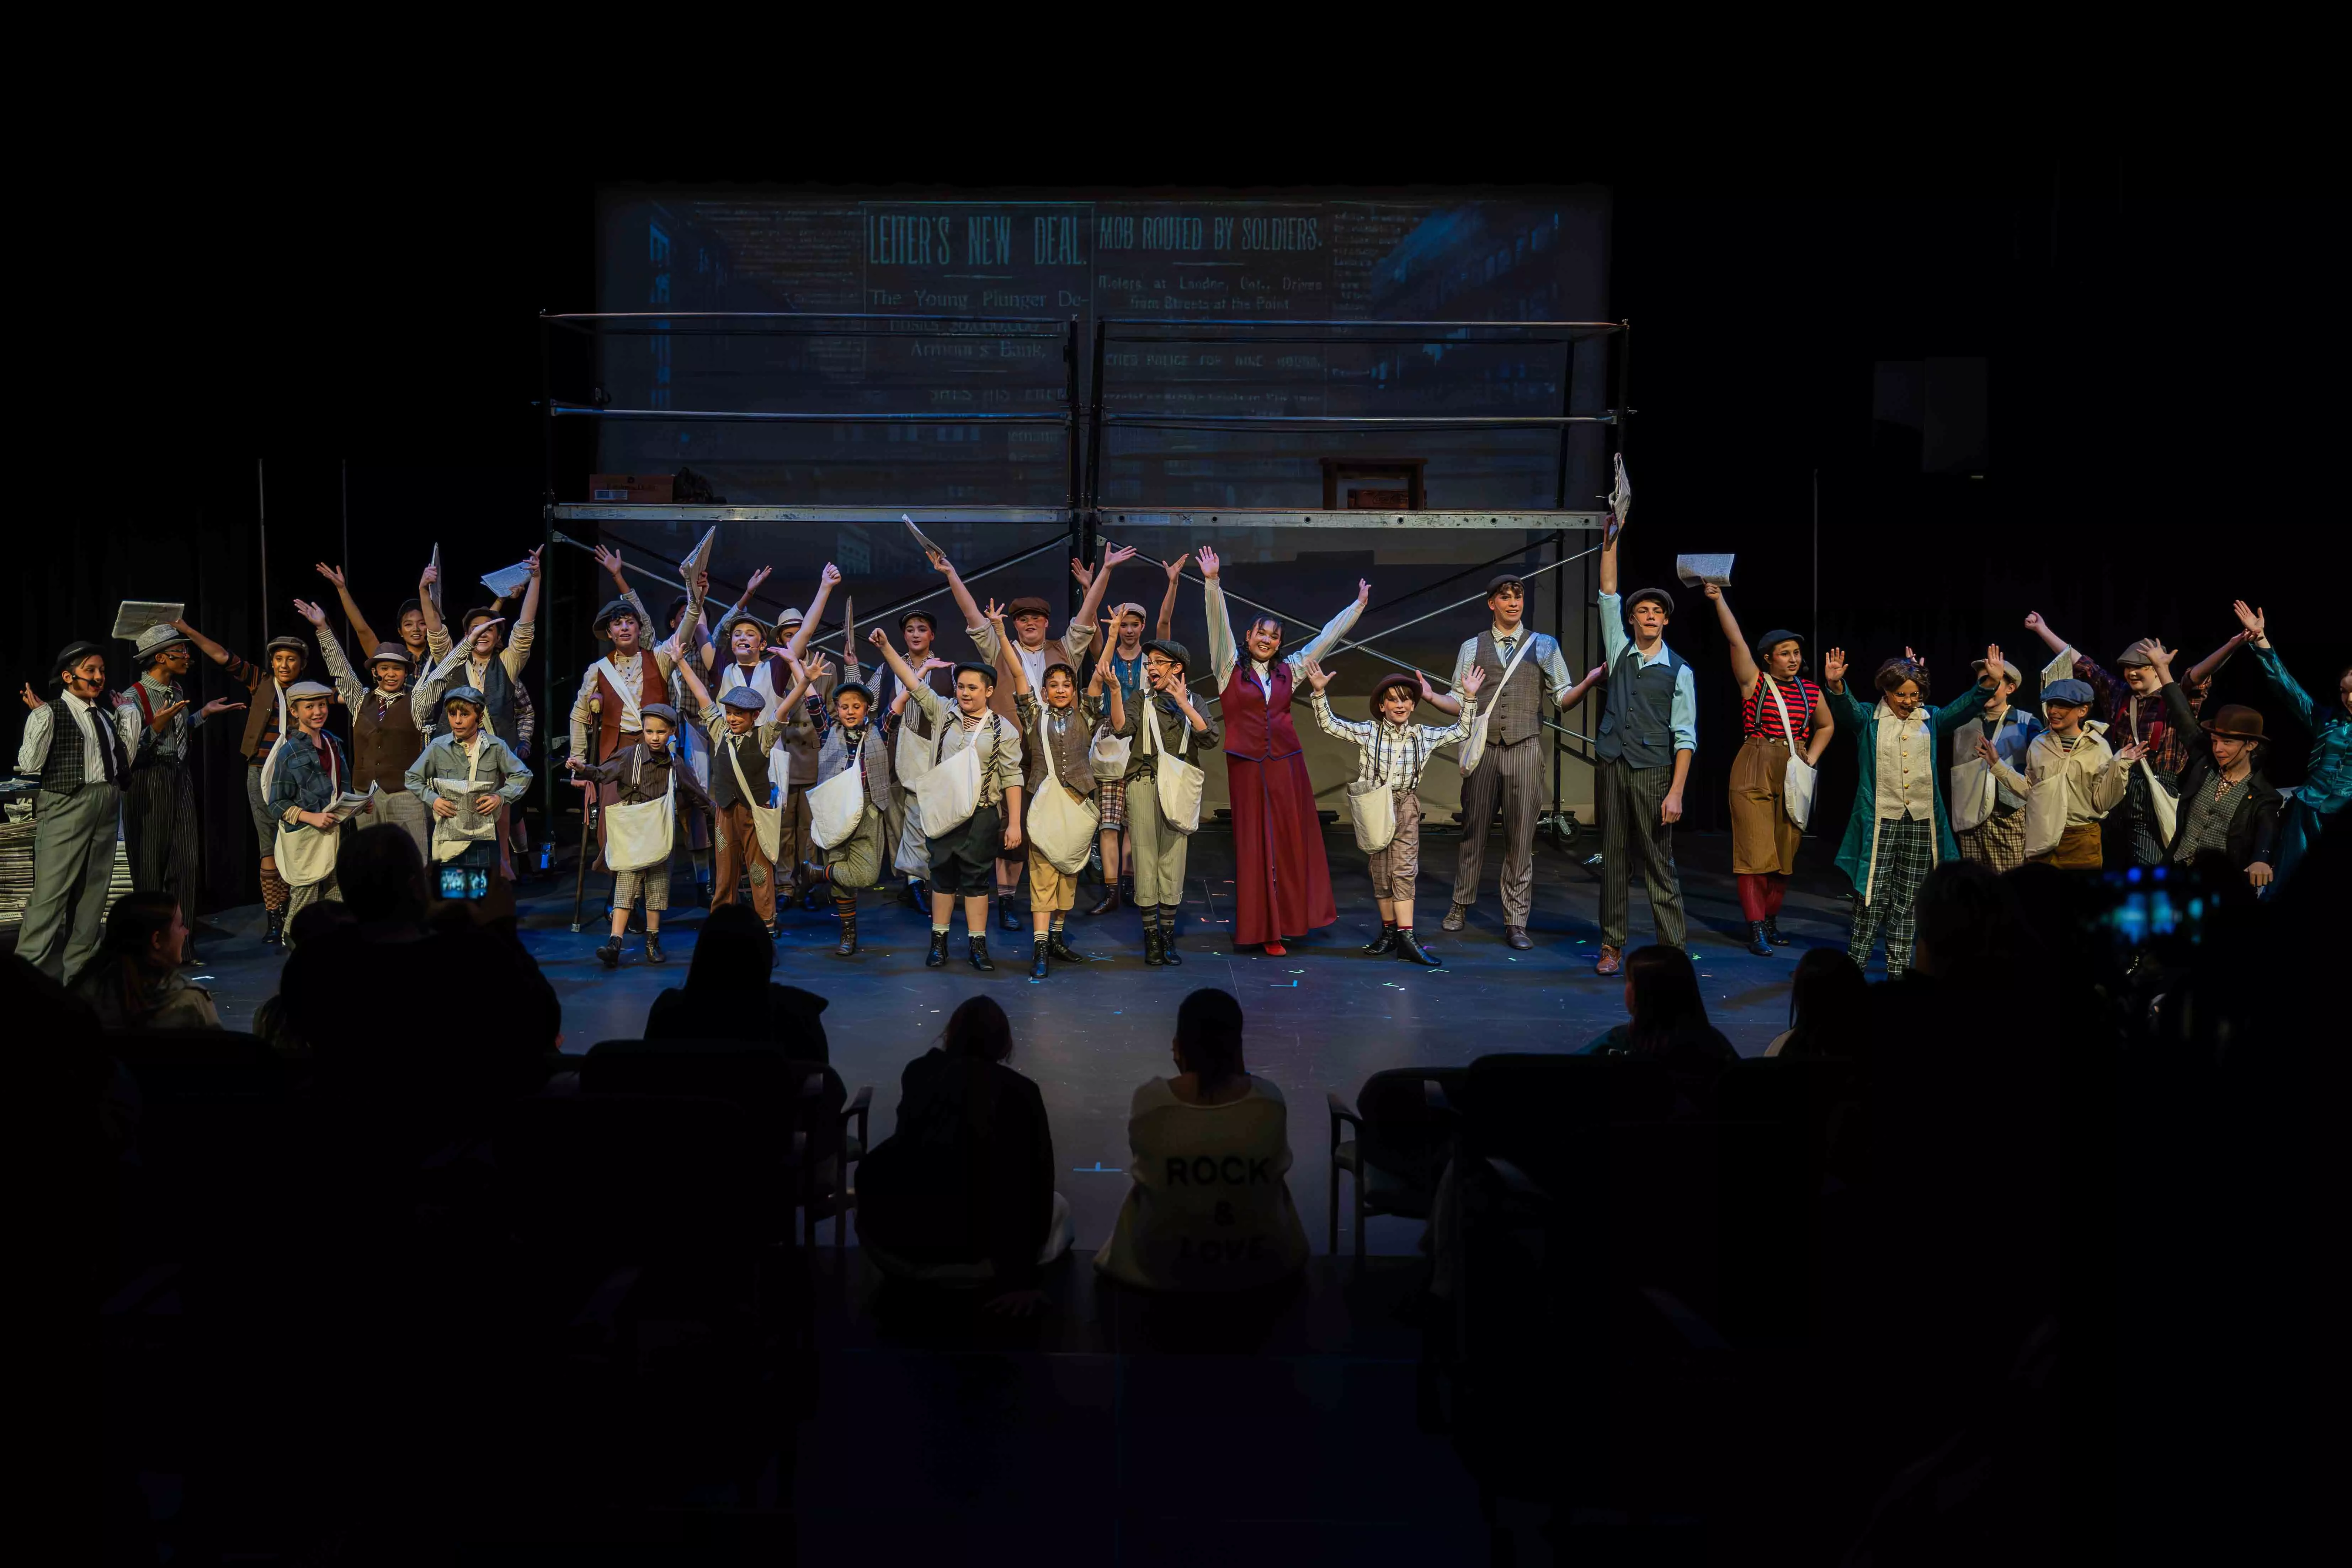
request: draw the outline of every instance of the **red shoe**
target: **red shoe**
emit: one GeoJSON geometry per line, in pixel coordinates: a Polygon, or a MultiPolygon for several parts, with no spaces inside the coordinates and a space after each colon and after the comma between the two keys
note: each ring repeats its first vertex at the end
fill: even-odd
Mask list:
{"type": "Polygon", "coordinates": [[[1263,950],[1267,956],[1282,957],[1286,955],[1286,949],[1281,942],[1275,941],[1264,943],[1263,950]]]}

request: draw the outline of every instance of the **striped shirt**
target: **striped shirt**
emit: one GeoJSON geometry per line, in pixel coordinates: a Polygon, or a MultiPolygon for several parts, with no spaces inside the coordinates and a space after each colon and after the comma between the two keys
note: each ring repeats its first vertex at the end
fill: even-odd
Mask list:
{"type": "Polygon", "coordinates": [[[1813,710],[1820,700],[1820,688],[1801,676],[1790,683],[1768,675],[1760,678],[1741,708],[1744,738],[1788,742],[1793,750],[1801,752],[1811,740],[1813,710]],[[1768,680],[1778,685],[1790,724],[1795,725],[1796,733],[1790,735],[1767,688],[1768,680]]]}

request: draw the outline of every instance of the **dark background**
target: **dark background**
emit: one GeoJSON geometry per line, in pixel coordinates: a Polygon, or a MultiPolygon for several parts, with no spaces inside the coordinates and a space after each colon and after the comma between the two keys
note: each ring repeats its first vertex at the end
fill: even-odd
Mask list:
{"type": "MultiPolygon", "coordinates": [[[[1736,601],[1748,629],[1813,624],[1815,475],[1819,475],[1820,629],[1866,668],[1909,643],[1929,658],[1944,694],[1990,638],[2032,667],[2042,652],[2020,621],[2032,608],[2103,658],[2151,631],[2196,658],[2231,632],[2233,595],[2266,606],[2288,664],[2317,693],[2352,653],[2336,592],[2345,554],[2333,460],[2340,412],[2327,204],[2281,164],[2148,144],[1751,171],[1447,153],[1307,160],[1106,149],[1101,168],[1051,170],[1054,184],[1370,191],[1600,182],[1614,189],[1612,313],[1633,321],[1632,459],[1641,495],[1627,548],[1627,584],[1667,580],[1676,549],[1737,549],[1736,601]],[[1877,418],[1889,364],[1984,361],[1982,465],[1926,473],[1918,436],[1877,418]]],[[[301,165],[289,128],[284,153],[159,166],[132,211],[92,216],[92,236],[135,225],[143,245],[92,243],[88,287],[141,308],[68,327],[55,391],[90,445],[62,501],[18,502],[19,611],[7,636],[11,679],[40,685],[58,646],[106,631],[118,598],[188,596],[196,625],[242,653],[299,626],[289,601],[331,595],[311,563],[341,561],[372,618],[407,595],[436,538],[459,577],[517,559],[540,536],[539,310],[593,307],[597,190],[619,183],[902,185],[906,167],[940,171],[919,190],[1018,189],[1047,172],[926,161],[856,168],[860,155],[600,153],[585,139],[532,156],[413,147],[301,165]],[[256,521],[267,503],[267,597],[256,521]]],[[[1702,669],[1702,751],[1689,808],[1696,826],[1717,827],[1738,728],[1721,637],[1696,592],[1668,635],[1702,669]]],[[[215,904],[255,896],[231,723],[205,736],[206,888],[215,904]]],[[[559,667],[577,669],[588,649],[570,589],[591,592],[576,553],[563,561],[553,607],[559,667]]],[[[2273,712],[2275,780],[2299,777],[2305,737],[2273,712]]],[[[1841,823],[1852,763],[1832,749],[1822,820],[1841,823]]],[[[2244,660],[2224,673],[2216,699],[2263,701],[2244,660]]],[[[567,472],[589,467],[583,428],[558,455],[567,472]]]]}

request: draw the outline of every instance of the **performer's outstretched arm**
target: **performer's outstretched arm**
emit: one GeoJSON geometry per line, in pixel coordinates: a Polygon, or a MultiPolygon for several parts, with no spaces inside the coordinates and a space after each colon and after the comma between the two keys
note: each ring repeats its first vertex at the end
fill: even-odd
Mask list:
{"type": "Polygon", "coordinates": [[[1224,689],[1238,661],[1238,649],[1222,590],[1220,560],[1214,549],[1203,545],[1197,553],[1204,581],[1209,647],[1218,690],[1224,689]]]}
{"type": "Polygon", "coordinates": [[[1160,640],[1171,640],[1179,588],[1184,565],[1191,556],[1188,551],[1166,564],[1166,587],[1157,617],[1155,635],[1160,640]]]}
{"type": "Polygon", "coordinates": [[[353,634],[362,652],[371,652],[380,645],[380,640],[348,590],[344,570],[321,562],[316,564],[317,572],[336,587],[340,603],[350,623],[353,634]]]}
{"type": "Polygon", "coordinates": [[[1719,623],[1728,641],[1733,672],[1744,696],[1754,689],[1760,671],[1726,595],[1718,585],[1709,583],[1705,585],[1705,593],[1715,604],[1719,623]]]}
{"type": "Polygon", "coordinates": [[[803,622],[787,643],[787,652],[793,658],[804,658],[809,642],[821,623],[826,603],[835,585],[842,581],[842,574],[837,564],[828,562],[823,570],[818,588],[803,622]]]}

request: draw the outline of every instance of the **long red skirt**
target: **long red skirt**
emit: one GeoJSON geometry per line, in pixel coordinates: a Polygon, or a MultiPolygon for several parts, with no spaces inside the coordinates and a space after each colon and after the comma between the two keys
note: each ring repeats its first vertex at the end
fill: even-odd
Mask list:
{"type": "Polygon", "coordinates": [[[1265,763],[1227,754],[1236,868],[1234,942],[1244,946],[1297,937],[1336,921],[1337,912],[1314,793],[1303,756],[1294,755],[1265,763]]]}

